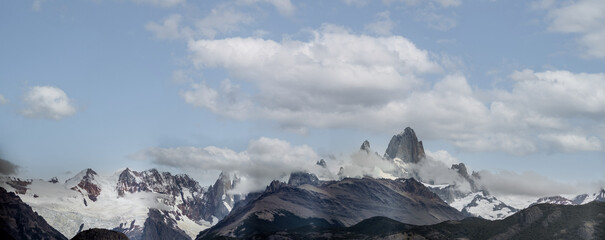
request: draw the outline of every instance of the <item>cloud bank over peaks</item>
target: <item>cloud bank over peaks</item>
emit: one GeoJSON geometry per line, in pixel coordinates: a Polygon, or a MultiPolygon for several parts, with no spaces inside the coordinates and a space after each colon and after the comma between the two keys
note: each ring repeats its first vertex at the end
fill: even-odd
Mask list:
{"type": "Polygon", "coordinates": [[[131,155],[132,159],[148,160],[155,164],[183,169],[217,170],[235,173],[243,179],[242,184],[236,191],[245,192],[261,190],[274,179],[280,179],[287,176],[293,171],[308,170],[319,174],[320,167],[315,164],[320,158],[311,148],[305,145],[299,146],[292,146],[287,142],[282,140],[263,137],[250,141],[246,150],[239,152],[226,148],[221,148],[213,146],[203,147],[150,148],[131,155]]]}
{"type": "MultiPolygon", "coordinates": [[[[563,183],[532,172],[490,171],[484,170],[478,171],[478,176],[463,176],[457,170],[452,168],[452,164],[460,164],[457,159],[444,150],[426,151],[426,158],[421,159],[418,163],[404,162],[398,159],[385,159],[368,147],[351,153],[324,160],[325,166],[316,164],[321,158],[313,149],[306,145],[294,146],[284,140],[261,137],[250,141],[246,149],[239,152],[226,148],[222,148],[213,146],[201,147],[148,148],[132,155],[133,159],[150,161],[157,165],[197,171],[210,170],[216,170],[234,173],[242,178],[241,184],[233,191],[237,193],[245,193],[262,190],[273,180],[279,180],[286,181],[290,173],[300,171],[313,173],[323,180],[336,180],[347,177],[358,178],[364,177],[385,178],[393,179],[402,177],[407,178],[413,177],[425,183],[440,185],[445,184],[454,185],[457,190],[463,193],[474,191],[467,177],[472,178],[473,184],[480,189],[485,189],[497,196],[512,196],[539,197],[566,194],[590,193],[596,191],[601,187],[605,186],[605,182],[563,183]]],[[[476,172],[467,168],[467,175],[476,172]]]]}
{"type": "MultiPolygon", "coordinates": [[[[605,118],[605,73],[577,73],[561,70],[538,72],[528,69],[513,72],[509,77],[507,89],[481,89],[470,85],[465,75],[455,72],[446,72],[449,59],[419,48],[405,37],[389,35],[388,29],[373,29],[388,36],[372,36],[355,33],[338,26],[325,24],[318,29],[308,30],[308,39],[293,39],[285,37],[280,40],[265,39],[260,37],[231,37],[215,39],[199,39],[189,38],[187,46],[191,63],[203,77],[205,71],[221,70],[225,72],[229,79],[212,79],[204,77],[202,81],[195,79],[179,92],[185,102],[197,108],[206,109],[218,115],[240,120],[271,121],[284,130],[305,134],[312,128],[351,128],[388,133],[401,129],[403,123],[414,126],[427,139],[443,139],[466,151],[483,151],[504,152],[516,155],[525,155],[542,151],[560,152],[591,151],[604,151],[605,132],[598,130],[599,123],[605,118]]],[[[172,29],[157,36],[168,36],[182,33],[184,28],[178,27],[178,17],[167,19],[165,25],[172,29]]],[[[379,14],[381,18],[388,20],[388,12],[379,14]]],[[[448,3],[442,7],[458,5],[448,3]]]]}
{"type": "Polygon", "coordinates": [[[440,63],[428,51],[417,48],[411,41],[400,36],[377,37],[355,34],[334,25],[325,25],[320,29],[311,31],[312,38],[305,40],[284,39],[280,42],[259,38],[232,38],[190,41],[188,45],[192,62],[199,70],[218,69],[226,70],[231,79],[222,81],[219,88],[209,86],[209,82],[193,83],[180,94],[186,102],[197,107],[207,109],[219,115],[242,120],[267,120],[275,122],[282,128],[304,133],[310,128],[328,128],[347,127],[380,132],[395,132],[404,123],[414,126],[428,139],[444,139],[467,151],[501,151],[516,155],[524,155],[544,150],[553,151],[603,151],[604,133],[595,129],[605,117],[605,74],[575,73],[560,70],[540,72],[525,70],[513,72],[509,78],[510,88],[485,90],[471,86],[464,75],[449,72],[433,83],[428,82],[425,77],[444,73],[440,63]],[[239,83],[244,83],[254,90],[241,91],[239,83]]]}

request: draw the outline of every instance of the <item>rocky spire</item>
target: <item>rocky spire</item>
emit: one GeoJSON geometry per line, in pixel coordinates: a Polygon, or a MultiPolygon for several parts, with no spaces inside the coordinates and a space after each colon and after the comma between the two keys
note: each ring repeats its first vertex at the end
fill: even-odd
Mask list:
{"type": "Polygon", "coordinates": [[[327,165],[324,159],[320,159],[320,160],[316,162],[316,165],[321,166],[319,167],[327,168],[327,165]]]}
{"type": "Polygon", "coordinates": [[[475,172],[472,173],[472,176],[468,174],[468,171],[464,163],[461,163],[457,164],[452,164],[451,169],[457,172],[460,176],[466,180],[467,180],[470,185],[472,193],[480,190],[478,186],[476,184],[474,180],[479,178],[479,174],[475,172]]]}
{"type": "Polygon", "coordinates": [[[363,150],[367,152],[368,153],[370,153],[370,144],[368,140],[365,140],[362,144],[360,148],[360,150],[363,150]]]}
{"type": "Polygon", "coordinates": [[[425,153],[423,147],[422,141],[418,141],[417,137],[413,129],[408,127],[401,133],[393,136],[389,144],[385,154],[385,158],[393,159],[394,158],[400,158],[405,162],[418,163],[421,159],[425,158],[425,153]]]}

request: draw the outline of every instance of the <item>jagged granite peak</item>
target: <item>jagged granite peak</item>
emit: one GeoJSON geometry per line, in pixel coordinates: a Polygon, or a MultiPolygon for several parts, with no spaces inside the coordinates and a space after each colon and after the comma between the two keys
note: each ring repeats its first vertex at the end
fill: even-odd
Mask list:
{"type": "Polygon", "coordinates": [[[206,219],[214,216],[220,219],[224,218],[231,210],[231,208],[234,204],[236,199],[233,194],[229,191],[236,187],[238,179],[232,181],[229,173],[225,172],[221,172],[217,180],[214,185],[210,186],[207,193],[205,197],[206,203],[206,208],[202,212],[202,216],[206,219]]]}
{"type": "Polygon", "coordinates": [[[306,184],[311,184],[309,185],[317,186],[320,182],[316,175],[311,173],[301,172],[295,172],[291,173],[288,181],[288,185],[296,187],[299,186],[306,184]]]}
{"type": "Polygon", "coordinates": [[[0,239],[47,239],[51,240],[58,239],[62,240],[67,238],[47,223],[45,219],[40,216],[35,212],[15,194],[11,192],[7,192],[5,189],[0,187],[0,239]]]}
{"type": "Polygon", "coordinates": [[[461,176],[465,178],[469,178],[469,175],[466,167],[464,163],[459,163],[457,164],[453,164],[451,167],[451,169],[456,170],[461,176]]]}
{"type": "Polygon", "coordinates": [[[180,195],[183,187],[188,188],[194,192],[199,193],[203,192],[203,190],[195,180],[185,174],[181,174],[173,175],[168,172],[163,172],[161,173],[155,169],[139,172],[127,168],[119,174],[118,181],[116,186],[119,196],[123,196],[127,192],[131,193],[140,192],[151,192],[164,193],[174,195],[180,195]]]}
{"type": "Polygon", "coordinates": [[[418,139],[413,129],[407,126],[404,131],[398,134],[393,136],[389,144],[385,153],[384,157],[390,159],[398,158],[405,162],[412,163],[418,163],[421,159],[425,158],[425,154],[423,146],[422,141],[418,141],[418,139]]]}
{"type": "Polygon", "coordinates": [[[459,163],[457,164],[453,164],[451,167],[452,170],[454,170],[463,178],[468,182],[471,188],[471,192],[484,191],[488,196],[489,194],[486,189],[482,189],[476,185],[475,179],[479,179],[480,178],[479,173],[475,172],[471,173],[473,174],[469,176],[467,168],[464,163],[459,163]]]}
{"type": "Polygon", "coordinates": [[[327,164],[325,160],[324,159],[320,159],[320,160],[316,162],[316,165],[321,166],[319,167],[327,168],[327,164]]]}
{"type": "Polygon", "coordinates": [[[362,144],[360,148],[360,150],[367,151],[365,152],[370,153],[371,150],[369,141],[367,140],[365,140],[362,144]]]}
{"type": "Polygon", "coordinates": [[[266,187],[265,192],[268,193],[272,192],[276,192],[280,189],[285,186],[287,186],[287,184],[278,180],[274,180],[266,187]]]}

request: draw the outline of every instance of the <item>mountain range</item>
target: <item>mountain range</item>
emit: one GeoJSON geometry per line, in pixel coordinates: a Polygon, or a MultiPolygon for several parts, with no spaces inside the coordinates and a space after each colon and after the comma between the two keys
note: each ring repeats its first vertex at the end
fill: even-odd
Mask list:
{"type": "Polygon", "coordinates": [[[229,213],[237,196],[227,193],[239,181],[237,177],[221,174],[213,186],[201,187],[198,182],[186,175],[173,175],[167,172],[160,172],[154,169],[139,172],[128,169],[121,170],[110,176],[101,176],[91,169],[86,169],[62,183],[53,178],[49,181],[39,180],[23,180],[3,176],[0,186],[15,193],[63,235],[71,237],[84,229],[96,227],[124,232],[130,239],[147,239],[146,236],[161,232],[156,223],[169,228],[182,239],[190,239],[202,230],[215,224],[229,213]]]}
{"type": "Polygon", "coordinates": [[[45,234],[56,239],[65,239],[94,228],[108,229],[123,233],[130,239],[166,239],[257,238],[274,237],[295,238],[381,238],[387,236],[394,239],[448,239],[461,236],[469,236],[473,239],[496,239],[527,238],[540,226],[565,223],[566,219],[556,216],[572,216],[568,232],[552,235],[551,228],[546,236],[557,238],[573,236],[603,236],[598,226],[602,226],[602,204],[590,202],[605,201],[605,191],[582,194],[570,199],[560,196],[543,197],[530,202],[502,202],[481,184],[481,174],[470,172],[463,162],[447,166],[442,163],[437,164],[425,154],[423,145],[411,127],[402,132],[393,136],[384,155],[373,152],[368,141],[363,142],[358,152],[353,155],[367,166],[361,169],[357,166],[340,166],[338,174],[323,174],[328,170],[326,161],[322,159],[315,163],[324,171],[318,174],[304,171],[290,173],[288,181],[275,180],[267,185],[264,191],[238,195],[231,192],[242,180],[234,174],[223,172],[212,186],[203,186],[186,174],[173,174],[156,170],[136,171],[126,168],[109,175],[101,175],[91,169],[86,169],[62,182],[55,178],[48,180],[23,180],[15,177],[1,176],[2,199],[7,199],[3,205],[3,219],[23,215],[25,220],[3,220],[4,234],[19,239],[32,239],[45,234]],[[454,178],[451,182],[437,180],[431,176],[437,167],[454,178]],[[573,217],[574,212],[589,211],[585,209],[601,212],[573,217]],[[515,224],[523,221],[528,214],[536,218],[529,224],[515,224]],[[481,235],[477,229],[481,226],[494,230],[481,235]],[[33,237],[22,237],[22,232],[31,232],[33,237]],[[452,230],[453,226],[461,227],[459,232],[452,230]],[[541,225],[534,224],[538,218],[541,225]]]}

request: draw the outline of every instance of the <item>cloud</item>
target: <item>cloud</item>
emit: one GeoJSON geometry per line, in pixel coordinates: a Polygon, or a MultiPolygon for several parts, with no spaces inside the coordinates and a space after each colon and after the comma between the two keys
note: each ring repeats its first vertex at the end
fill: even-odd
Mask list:
{"type": "Polygon", "coordinates": [[[241,25],[246,25],[251,23],[254,21],[253,18],[241,12],[237,11],[232,7],[224,6],[220,6],[217,8],[212,9],[210,13],[202,19],[198,20],[195,25],[202,36],[209,38],[213,38],[219,34],[226,34],[234,32],[239,31],[241,25]]]}
{"type": "Polygon", "coordinates": [[[234,6],[230,5],[221,5],[211,10],[205,17],[195,20],[193,26],[187,26],[183,22],[183,17],[179,14],[174,14],[167,17],[160,23],[152,22],[147,23],[145,27],[146,29],[154,34],[157,39],[166,39],[170,40],[179,39],[208,38],[212,39],[219,35],[233,33],[239,31],[242,25],[248,25],[255,21],[251,16],[236,10],[234,6]]]}
{"type": "Polygon", "coordinates": [[[20,167],[12,163],[11,162],[0,158],[0,174],[5,175],[10,175],[15,174],[18,170],[19,168],[20,167]]]}
{"type": "Polygon", "coordinates": [[[454,17],[439,13],[432,9],[423,9],[425,10],[420,10],[416,12],[416,18],[421,21],[426,23],[430,28],[441,31],[446,31],[451,29],[457,26],[458,22],[454,17]]]}
{"type": "Polygon", "coordinates": [[[181,91],[181,97],[188,103],[196,107],[209,109],[214,112],[219,112],[224,116],[242,120],[248,118],[253,112],[254,108],[253,103],[246,99],[245,98],[240,91],[240,85],[232,84],[230,80],[226,79],[222,81],[218,90],[209,87],[205,82],[199,83],[191,83],[191,90],[181,91]]]}
{"type": "Polygon", "coordinates": [[[522,196],[539,197],[568,194],[572,195],[586,193],[595,192],[601,187],[605,185],[605,182],[585,183],[579,183],[575,184],[559,182],[530,171],[521,173],[517,173],[509,171],[492,172],[483,170],[479,172],[481,178],[479,182],[493,194],[497,196],[500,195],[511,195],[522,196]]]}
{"type": "Polygon", "coordinates": [[[240,152],[236,152],[230,149],[211,146],[202,148],[196,147],[154,148],[150,148],[137,153],[131,157],[135,159],[146,159],[151,161],[156,164],[184,169],[192,169],[217,170],[229,172],[233,172],[245,179],[244,184],[236,191],[243,192],[261,190],[273,180],[282,178],[289,175],[292,171],[309,170],[313,170],[318,168],[314,163],[320,158],[308,145],[294,146],[283,140],[267,138],[262,137],[258,139],[250,141],[246,150],[240,152]]]}
{"type": "Polygon", "coordinates": [[[601,119],[605,118],[605,74],[601,73],[596,74],[578,73],[572,73],[568,71],[548,71],[535,73],[531,70],[515,71],[510,77],[515,81],[513,91],[505,93],[499,95],[499,98],[518,109],[527,109],[543,115],[552,116],[583,116],[597,119],[601,119]]]}
{"type": "Polygon", "coordinates": [[[240,3],[249,4],[264,3],[268,3],[272,5],[277,9],[280,14],[285,16],[289,16],[293,15],[296,9],[296,7],[292,4],[290,0],[239,0],[240,3]]]}
{"type": "Polygon", "coordinates": [[[173,39],[188,38],[193,36],[193,30],[187,27],[181,27],[179,26],[182,19],[182,16],[178,14],[173,14],[164,19],[163,23],[159,24],[154,22],[150,22],[146,24],[145,29],[152,32],[158,39],[173,39]]]}
{"type": "Polygon", "coordinates": [[[603,149],[603,145],[599,138],[592,136],[578,135],[567,133],[563,134],[550,134],[540,135],[539,138],[543,139],[543,140],[552,144],[554,149],[561,149],[568,152],[587,151],[599,151],[603,149]]]}
{"type": "MultiPolygon", "coordinates": [[[[374,37],[350,34],[345,30],[332,26],[325,26],[317,31],[312,31],[313,38],[307,41],[300,41],[285,39],[280,42],[255,38],[230,38],[215,40],[201,40],[188,42],[194,65],[200,69],[223,68],[234,78],[251,84],[258,89],[258,95],[243,94],[242,101],[253,102],[254,108],[246,118],[264,118],[277,119],[285,126],[297,127],[315,122],[311,125],[327,127],[337,123],[329,119],[350,115],[357,115],[359,111],[383,106],[396,97],[405,96],[422,82],[416,75],[441,71],[439,65],[430,59],[428,52],[417,48],[408,40],[402,37],[374,37]]],[[[225,115],[224,109],[230,109],[224,105],[214,108],[202,102],[198,104],[192,101],[187,101],[195,106],[205,107],[221,115],[225,115]]],[[[205,90],[210,97],[212,91],[205,90]]]]}
{"type": "Polygon", "coordinates": [[[543,1],[538,4],[533,4],[534,8],[547,10],[546,20],[550,23],[548,30],[556,32],[580,35],[577,39],[578,43],[585,48],[584,56],[588,57],[601,58],[605,57],[605,25],[601,24],[605,21],[605,2],[598,0],[579,0],[557,4],[551,1],[543,1]]]}
{"type": "Polygon", "coordinates": [[[345,4],[351,6],[362,7],[368,4],[369,2],[369,0],[342,0],[345,4]]]}
{"type": "Polygon", "coordinates": [[[32,3],[32,9],[35,11],[40,11],[42,6],[42,3],[46,1],[47,0],[34,0],[32,3]]]}
{"type": "Polygon", "coordinates": [[[76,113],[76,109],[73,105],[73,102],[68,97],[64,91],[56,87],[50,86],[35,86],[30,88],[28,92],[24,95],[23,99],[26,107],[20,111],[25,116],[35,118],[45,118],[59,120],[65,117],[70,116],[76,113]]]}
{"type": "Polygon", "coordinates": [[[436,4],[441,7],[455,7],[461,5],[462,1],[460,0],[428,0],[430,1],[422,0],[384,0],[383,2],[386,4],[391,4],[395,2],[401,2],[409,6],[414,6],[422,4],[436,4]]]}
{"type": "Polygon", "coordinates": [[[394,22],[390,19],[390,15],[389,11],[383,11],[385,12],[378,13],[377,16],[377,20],[371,23],[365,25],[364,28],[365,30],[373,33],[379,35],[392,35],[392,30],[394,27],[394,22]]]}
{"type": "Polygon", "coordinates": [[[1,93],[0,95],[0,105],[2,105],[8,103],[8,101],[1,93]]]}
{"type": "Polygon", "coordinates": [[[448,152],[444,150],[438,150],[434,152],[433,152],[429,150],[425,150],[426,157],[431,160],[441,162],[445,164],[446,166],[450,166],[451,167],[452,165],[460,163],[460,161],[448,152]]]}
{"type": "Polygon", "coordinates": [[[400,36],[378,37],[354,34],[345,29],[329,24],[317,30],[310,30],[311,37],[306,40],[285,39],[278,41],[255,38],[229,38],[210,40],[189,41],[188,46],[193,64],[198,70],[222,69],[231,77],[217,85],[212,79],[192,84],[180,93],[185,102],[197,107],[207,109],[219,115],[242,120],[267,120],[275,122],[283,129],[304,133],[310,128],[338,128],[347,127],[389,133],[400,131],[404,126],[412,126],[428,139],[445,139],[461,149],[469,151],[500,151],[518,155],[530,154],[541,150],[558,151],[603,151],[604,134],[598,131],[598,125],[605,117],[605,73],[575,73],[559,70],[536,72],[529,70],[515,71],[510,76],[510,86],[506,89],[483,90],[472,87],[462,74],[448,73],[433,83],[423,80],[427,75],[443,73],[443,68],[434,54],[416,47],[412,42],[400,36]],[[239,89],[240,84],[245,84],[248,89],[239,89]]]}
{"type": "Polygon", "coordinates": [[[394,4],[403,4],[405,9],[409,9],[410,13],[409,14],[417,21],[426,23],[429,28],[441,31],[446,31],[455,27],[458,23],[456,14],[450,8],[461,6],[462,0],[383,0],[383,3],[388,6],[394,4]]]}
{"type": "Polygon", "coordinates": [[[158,7],[168,8],[169,7],[173,7],[179,5],[184,5],[186,2],[186,0],[131,0],[136,3],[137,3],[150,5],[158,7]]]}

